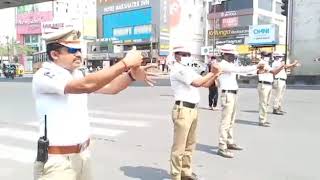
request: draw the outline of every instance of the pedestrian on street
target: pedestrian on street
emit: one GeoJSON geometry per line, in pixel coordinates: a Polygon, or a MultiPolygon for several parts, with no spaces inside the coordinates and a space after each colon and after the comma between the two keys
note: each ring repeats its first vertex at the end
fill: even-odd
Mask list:
{"type": "Polygon", "coordinates": [[[256,73],[258,69],[263,69],[264,65],[243,66],[239,66],[235,64],[236,56],[237,54],[235,46],[230,44],[226,44],[221,47],[222,60],[219,64],[220,68],[221,68],[222,72],[221,76],[219,77],[220,87],[222,89],[221,100],[222,112],[221,121],[219,129],[219,148],[217,154],[223,157],[228,158],[233,158],[234,154],[229,150],[242,150],[243,148],[236,144],[234,138],[234,134],[233,129],[234,127],[237,108],[237,102],[238,98],[237,96],[239,87],[238,86],[237,79],[236,77],[238,73],[250,73],[254,72],[256,73]]]}
{"type": "MultiPolygon", "coordinates": [[[[286,70],[287,68],[292,69],[298,66],[298,61],[294,61],[293,63],[286,65],[286,69],[285,68],[280,71],[279,73],[275,75],[275,80],[274,78],[273,86],[275,94],[275,97],[273,107],[273,114],[279,115],[283,115],[284,113],[284,111],[282,109],[283,98],[286,88],[287,73],[286,70]]],[[[283,58],[278,56],[274,56],[274,61],[272,64],[272,68],[277,68],[284,65],[285,63],[283,58]]]]}
{"type": "Polygon", "coordinates": [[[127,53],[126,57],[118,63],[107,69],[85,75],[78,69],[82,63],[81,55],[80,32],[69,27],[47,35],[42,38],[46,41],[47,52],[50,62],[45,62],[39,70],[34,74],[32,84],[36,107],[38,117],[40,121],[40,133],[43,134],[44,130],[44,117],[47,116],[47,136],[49,143],[47,150],[47,159],[42,161],[37,160],[34,165],[34,179],[39,180],[92,180],[91,168],[90,161],[91,161],[89,148],[90,142],[90,125],[88,117],[87,97],[88,93],[116,94],[126,88],[135,80],[142,80],[151,83],[150,77],[145,71],[146,68],[140,66],[142,62],[142,56],[140,52],[133,50],[127,53]]]}
{"type": "Polygon", "coordinates": [[[285,65],[283,64],[275,68],[270,67],[270,63],[272,59],[272,53],[265,52],[261,52],[261,59],[259,63],[260,64],[264,64],[265,68],[265,69],[259,72],[258,77],[259,81],[258,85],[259,103],[259,126],[266,127],[270,127],[270,123],[267,120],[267,114],[268,106],[270,101],[272,88],[274,77],[276,75],[284,68],[285,68],[285,65]]]}
{"type": "Polygon", "coordinates": [[[199,87],[209,87],[216,79],[220,74],[220,70],[217,65],[213,65],[210,72],[206,75],[202,76],[195,72],[192,68],[187,66],[184,62],[188,62],[191,55],[190,51],[183,47],[173,49],[173,51],[176,62],[172,66],[170,74],[171,87],[173,88],[175,103],[172,112],[172,118],[174,126],[173,145],[172,144],[170,163],[170,172],[172,180],[194,180],[198,179],[197,175],[192,170],[192,157],[196,144],[196,132],[198,120],[198,104],[200,100],[200,96],[199,87]]]}
{"type": "MultiPolygon", "coordinates": [[[[216,80],[208,89],[209,89],[209,93],[208,97],[209,101],[209,109],[216,111],[220,109],[217,107],[218,99],[218,86],[217,86],[218,84],[216,80]]],[[[215,56],[212,56],[210,62],[208,64],[208,69],[210,69],[212,64],[218,63],[215,56]]]]}

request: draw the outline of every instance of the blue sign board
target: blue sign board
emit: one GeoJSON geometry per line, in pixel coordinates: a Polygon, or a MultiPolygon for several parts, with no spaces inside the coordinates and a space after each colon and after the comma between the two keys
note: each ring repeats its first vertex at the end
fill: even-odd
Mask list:
{"type": "Polygon", "coordinates": [[[279,43],[279,29],[277,25],[273,24],[271,25],[262,25],[250,26],[249,29],[249,40],[248,44],[253,45],[261,45],[259,46],[268,45],[275,45],[279,43]]]}
{"type": "Polygon", "coordinates": [[[152,30],[152,9],[150,8],[143,8],[145,9],[141,9],[123,12],[116,13],[112,14],[108,14],[103,16],[103,37],[106,38],[116,38],[120,40],[126,40],[145,39],[149,39],[151,38],[152,30]]]}

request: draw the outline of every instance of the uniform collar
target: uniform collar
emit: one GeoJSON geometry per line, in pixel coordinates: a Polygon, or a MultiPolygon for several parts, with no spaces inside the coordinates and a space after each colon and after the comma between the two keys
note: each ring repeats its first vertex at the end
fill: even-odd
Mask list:
{"type": "Polygon", "coordinates": [[[58,72],[71,74],[71,72],[58,65],[53,62],[44,62],[42,65],[43,68],[53,70],[58,72]]]}

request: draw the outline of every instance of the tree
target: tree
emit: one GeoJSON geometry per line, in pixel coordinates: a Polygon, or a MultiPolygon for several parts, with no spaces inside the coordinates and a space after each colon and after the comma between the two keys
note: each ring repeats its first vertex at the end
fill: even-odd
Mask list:
{"type": "MultiPolygon", "coordinates": [[[[18,43],[12,39],[11,43],[9,45],[9,56],[13,58],[11,59],[15,62],[18,62],[18,55],[31,55],[36,51],[30,47],[26,45],[22,45],[18,43]]],[[[4,59],[1,57],[7,57],[8,55],[8,48],[7,44],[0,44],[0,59],[4,59]]]]}

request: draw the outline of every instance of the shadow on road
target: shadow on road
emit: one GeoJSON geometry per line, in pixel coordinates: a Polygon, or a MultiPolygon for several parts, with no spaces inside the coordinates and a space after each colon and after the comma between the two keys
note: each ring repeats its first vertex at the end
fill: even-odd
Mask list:
{"type": "Polygon", "coordinates": [[[259,126],[259,123],[257,122],[250,121],[237,119],[235,122],[235,123],[239,124],[250,125],[255,126],[259,126]]]}
{"type": "Polygon", "coordinates": [[[211,154],[217,155],[217,151],[215,151],[219,148],[216,146],[212,146],[201,144],[198,143],[196,146],[196,150],[199,151],[205,152],[211,154]]]}
{"type": "MultiPolygon", "coordinates": [[[[255,113],[259,114],[259,111],[257,110],[241,110],[241,112],[251,113],[255,113]]],[[[268,112],[266,113],[268,114],[272,114],[274,113],[268,112]]]]}
{"type": "Polygon", "coordinates": [[[126,176],[134,178],[137,178],[141,180],[167,180],[171,178],[166,170],[149,167],[141,166],[133,167],[135,166],[124,166],[119,168],[121,169],[119,170],[123,171],[126,176]]]}

